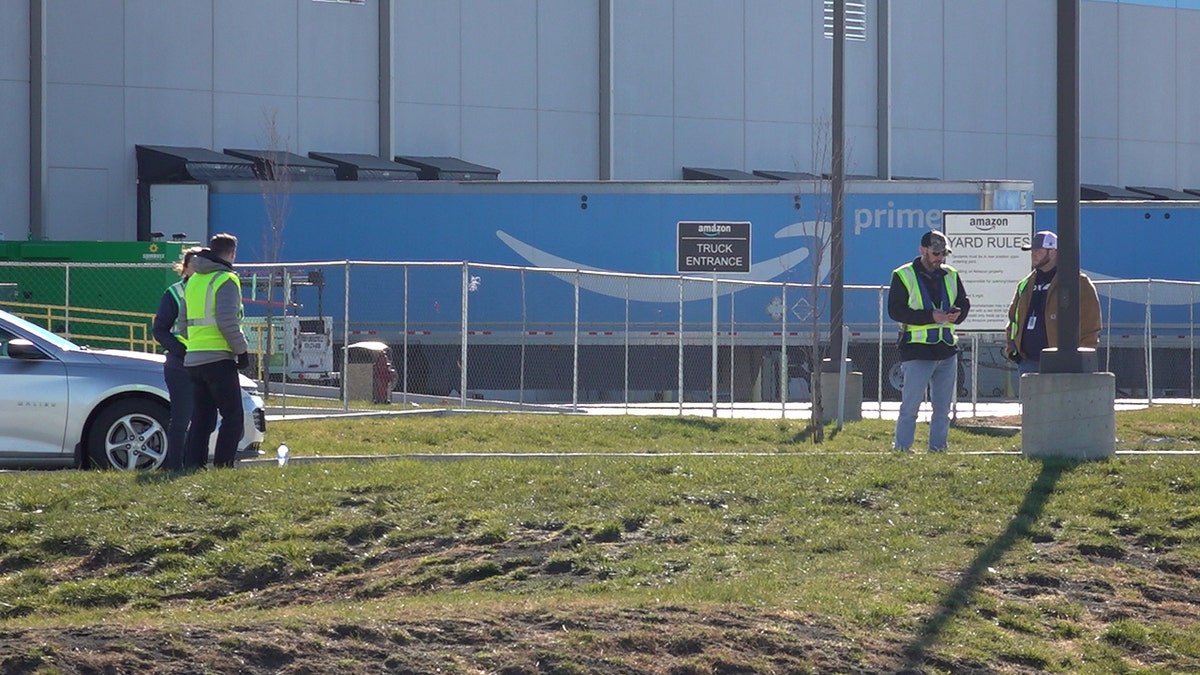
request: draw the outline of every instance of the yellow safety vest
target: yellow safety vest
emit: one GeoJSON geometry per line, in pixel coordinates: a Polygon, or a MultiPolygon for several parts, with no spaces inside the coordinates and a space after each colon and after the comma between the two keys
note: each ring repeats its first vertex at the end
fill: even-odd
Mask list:
{"type": "Polygon", "coordinates": [[[186,315],[185,334],[187,338],[186,344],[189,352],[210,351],[233,351],[228,342],[217,326],[215,310],[215,300],[218,289],[227,282],[232,282],[237,287],[238,303],[238,319],[242,317],[240,281],[236,275],[228,271],[223,270],[214,272],[193,274],[184,289],[186,315]]]}
{"type": "MultiPolygon", "coordinates": [[[[958,343],[954,323],[917,325],[901,324],[905,343],[916,344],[935,344],[941,342],[951,345],[958,343]]],[[[894,270],[899,277],[908,292],[908,305],[910,309],[918,310],[931,309],[941,309],[933,306],[931,300],[918,280],[917,272],[911,262],[894,270]]],[[[958,276],[956,269],[944,264],[943,269],[947,271],[944,280],[948,309],[957,300],[958,276]]]]}
{"type": "MultiPolygon", "coordinates": [[[[1009,325],[1009,339],[1015,341],[1021,332],[1021,325],[1014,320],[1009,325]]],[[[1018,285],[1016,293],[1017,299],[1021,296],[1024,290],[1031,278],[1031,276],[1026,276],[1018,285]]]]}
{"type": "Polygon", "coordinates": [[[187,344],[187,336],[183,334],[183,326],[188,322],[184,314],[186,311],[183,298],[184,289],[186,284],[186,279],[182,279],[171,285],[168,290],[175,302],[177,307],[177,316],[171,328],[172,333],[186,348],[187,344]]]}

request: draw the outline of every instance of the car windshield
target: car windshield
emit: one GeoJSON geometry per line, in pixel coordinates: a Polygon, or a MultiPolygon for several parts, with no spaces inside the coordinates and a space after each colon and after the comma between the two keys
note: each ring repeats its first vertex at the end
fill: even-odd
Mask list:
{"type": "Polygon", "coordinates": [[[32,334],[39,338],[51,343],[56,347],[63,350],[78,351],[83,348],[68,340],[24,319],[4,311],[0,311],[0,319],[24,331],[32,334]]]}

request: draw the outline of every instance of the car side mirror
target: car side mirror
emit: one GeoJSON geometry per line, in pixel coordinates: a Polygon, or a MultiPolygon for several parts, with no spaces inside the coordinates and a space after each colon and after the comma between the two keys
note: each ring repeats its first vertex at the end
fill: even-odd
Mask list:
{"type": "Polygon", "coordinates": [[[42,360],[48,357],[30,341],[22,338],[14,338],[7,343],[7,354],[10,358],[22,360],[42,360]]]}

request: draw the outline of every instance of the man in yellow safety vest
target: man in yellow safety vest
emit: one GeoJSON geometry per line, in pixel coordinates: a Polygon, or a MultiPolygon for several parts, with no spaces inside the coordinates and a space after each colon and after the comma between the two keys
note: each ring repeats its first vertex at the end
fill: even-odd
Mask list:
{"type": "Polygon", "coordinates": [[[181,315],[187,318],[183,325],[187,349],[184,361],[193,383],[193,408],[185,445],[185,469],[201,468],[206,464],[209,440],[219,411],[221,419],[214,450],[214,467],[233,467],[244,422],[238,370],[248,368],[248,344],[240,325],[243,312],[240,282],[233,268],[238,240],[232,234],[217,234],[210,239],[209,247],[193,257],[194,272],[185,287],[181,315]]]}
{"type": "Polygon", "coordinates": [[[946,451],[952,399],[957,379],[959,350],[955,326],[966,319],[971,305],[957,271],[944,262],[951,252],[948,239],[941,231],[924,232],[919,247],[920,256],[893,271],[888,298],[888,315],[900,324],[899,348],[903,378],[902,399],[894,435],[893,450],[911,453],[919,407],[928,388],[933,409],[930,425],[928,449],[932,453],[946,451]]]}

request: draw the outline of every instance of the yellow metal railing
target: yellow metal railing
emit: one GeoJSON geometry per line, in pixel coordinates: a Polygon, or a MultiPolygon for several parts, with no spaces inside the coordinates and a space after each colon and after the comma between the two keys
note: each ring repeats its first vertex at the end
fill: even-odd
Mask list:
{"type": "MultiPolygon", "coordinates": [[[[109,310],[9,301],[5,301],[3,306],[11,313],[79,344],[103,348],[123,349],[147,353],[157,353],[162,350],[153,336],[153,320],[155,315],[151,313],[109,310]]],[[[243,326],[249,344],[249,353],[255,355],[260,378],[265,376],[264,354],[277,327],[249,321],[243,326]]]]}
{"type": "Polygon", "coordinates": [[[151,353],[158,351],[158,346],[153,338],[152,331],[154,314],[150,313],[76,307],[7,301],[4,306],[12,313],[77,343],[98,347],[122,349],[151,353]]]}

